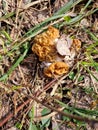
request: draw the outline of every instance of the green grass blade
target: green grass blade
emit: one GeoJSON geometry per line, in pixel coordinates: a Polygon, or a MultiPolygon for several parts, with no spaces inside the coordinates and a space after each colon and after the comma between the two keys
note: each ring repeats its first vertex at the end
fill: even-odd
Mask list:
{"type": "Polygon", "coordinates": [[[30,37],[32,37],[35,32],[37,32],[43,28],[47,23],[51,21],[65,16],[65,14],[59,14],[61,15],[53,16],[51,17],[46,19],[46,20],[39,24],[34,27],[23,36],[23,37],[31,35],[30,37]]]}
{"type": "MultiPolygon", "coordinates": [[[[90,62],[82,61],[82,63],[81,61],[82,65],[90,67],[94,67],[94,64],[90,62]]],[[[95,65],[98,66],[98,63],[95,62],[95,65]]]]}
{"type": "Polygon", "coordinates": [[[5,81],[8,77],[15,69],[21,62],[21,60],[22,62],[27,53],[29,48],[27,48],[24,52],[17,60],[13,66],[12,64],[12,66],[8,71],[7,73],[3,75],[0,79],[0,81],[5,81]]]}
{"type": "Polygon", "coordinates": [[[0,18],[0,22],[8,18],[13,16],[15,13],[16,12],[11,12],[5,15],[0,18]]]}
{"type": "Polygon", "coordinates": [[[76,17],[71,19],[70,21],[66,23],[67,25],[71,25],[76,23],[80,21],[82,19],[83,19],[84,16],[85,15],[81,14],[77,16],[76,17]]]}
{"type": "Polygon", "coordinates": [[[84,28],[84,31],[89,34],[94,41],[98,41],[98,38],[94,35],[96,34],[94,34],[89,30],[84,28]]]}
{"type": "Polygon", "coordinates": [[[4,30],[0,32],[2,33],[0,34],[4,34],[6,38],[7,38],[10,43],[12,40],[9,34],[4,30]]]}
{"type": "Polygon", "coordinates": [[[70,113],[73,112],[76,114],[78,114],[78,115],[83,117],[92,118],[93,120],[92,116],[98,116],[98,111],[94,110],[82,109],[84,108],[71,107],[58,100],[55,99],[55,101],[61,105],[62,106],[66,108],[64,109],[67,109],[70,113]]]}
{"type": "Polygon", "coordinates": [[[62,8],[57,11],[59,12],[54,13],[54,15],[52,16],[62,14],[67,12],[68,10],[69,12],[69,8],[70,9],[82,1],[84,0],[73,0],[75,1],[71,0],[66,4],[62,7],[62,8]]]}
{"type": "Polygon", "coordinates": [[[84,12],[87,7],[89,6],[92,1],[93,0],[89,0],[81,11],[82,12],[84,12]]]}
{"type": "MultiPolygon", "coordinates": [[[[38,30],[42,29],[47,23],[51,21],[65,16],[63,15],[68,12],[71,8],[83,0],[78,0],[75,2],[72,0],[71,0],[60,9],[59,10],[56,14],[55,12],[54,15],[52,17],[48,18],[44,21],[41,23],[37,25],[29,31],[23,36],[25,36],[29,35],[29,34],[38,28],[40,28],[38,30]]],[[[31,38],[33,36],[31,33],[31,38]]]]}
{"type": "Polygon", "coordinates": [[[84,69],[96,79],[97,82],[98,80],[98,78],[94,76],[94,75],[87,67],[82,64],[82,61],[80,64],[82,65],[84,69]]]}

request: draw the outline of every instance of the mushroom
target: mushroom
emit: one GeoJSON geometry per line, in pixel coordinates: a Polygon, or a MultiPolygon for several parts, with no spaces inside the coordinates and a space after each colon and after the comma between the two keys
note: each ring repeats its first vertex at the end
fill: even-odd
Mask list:
{"type": "Polygon", "coordinates": [[[44,69],[44,74],[48,77],[57,77],[67,73],[69,69],[69,67],[67,63],[57,61],[57,62],[52,63],[50,66],[44,69]]]}
{"type": "Polygon", "coordinates": [[[37,35],[34,39],[34,43],[32,47],[32,51],[38,55],[39,56],[39,60],[42,61],[47,61],[51,62],[55,61],[56,54],[57,52],[56,53],[55,42],[55,38],[56,40],[59,36],[59,30],[58,30],[55,28],[51,26],[49,26],[47,31],[42,33],[42,34],[37,35]]]}
{"type": "Polygon", "coordinates": [[[67,73],[68,72],[70,67],[72,67],[73,63],[74,63],[74,59],[76,55],[79,51],[81,47],[81,41],[77,39],[71,39],[69,36],[65,37],[65,35],[62,35],[58,40],[59,34],[59,30],[51,26],[49,26],[47,30],[44,32],[38,35],[34,38],[34,43],[32,47],[32,51],[38,55],[40,62],[41,60],[44,66],[44,73],[47,77],[51,77],[51,78],[60,76],[67,73]]]}
{"type": "Polygon", "coordinates": [[[78,39],[73,39],[72,47],[74,48],[76,52],[79,52],[81,47],[81,41],[78,39]]]}

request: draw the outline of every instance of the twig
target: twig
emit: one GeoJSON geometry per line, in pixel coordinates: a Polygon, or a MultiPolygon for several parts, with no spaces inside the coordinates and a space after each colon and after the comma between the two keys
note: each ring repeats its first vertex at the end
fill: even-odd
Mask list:
{"type": "Polygon", "coordinates": [[[39,91],[35,94],[36,96],[37,97],[41,95],[43,91],[47,91],[47,90],[51,88],[51,84],[52,86],[57,80],[58,79],[53,79],[52,81],[48,83],[45,87],[42,88],[45,90],[41,91],[39,91]]]}
{"type": "Polygon", "coordinates": [[[39,100],[35,97],[31,96],[28,98],[31,98],[36,101],[36,102],[41,104],[46,107],[49,108],[49,109],[59,113],[60,114],[64,116],[68,117],[72,119],[77,119],[75,120],[83,121],[89,123],[98,123],[98,119],[96,119],[84,117],[79,116],[67,113],[64,112],[51,106],[46,104],[47,103],[42,103],[44,102],[39,100]]]}
{"type": "MultiPolygon", "coordinates": [[[[0,127],[1,127],[9,120],[14,116],[14,113],[10,112],[6,117],[0,120],[0,127]]],[[[17,113],[25,106],[29,103],[30,103],[31,99],[30,97],[29,99],[22,104],[17,108],[16,109],[16,113],[17,113]]]]}
{"type": "MultiPolygon", "coordinates": [[[[34,117],[34,121],[35,119],[36,121],[48,118],[52,118],[51,117],[56,115],[57,114],[59,113],[57,112],[53,112],[45,116],[40,116],[34,117]]],[[[63,106],[62,108],[58,108],[58,110],[62,111],[64,108],[63,106]]]]}
{"type": "Polygon", "coordinates": [[[29,3],[26,5],[25,5],[23,9],[28,9],[28,8],[37,4],[41,2],[49,1],[47,0],[39,0],[37,1],[36,1],[29,3]]]}
{"type": "MultiPolygon", "coordinates": [[[[1,127],[9,120],[14,116],[14,112],[10,112],[7,116],[0,120],[0,127],[1,127]]],[[[33,99],[31,98],[30,97],[27,101],[23,102],[20,106],[16,108],[16,113],[18,113],[22,108],[23,110],[23,107],[27,105],[29,103],[31,103],[29,102],[33,99]]],[[[44,91],[47,91],[51,86],[52,84],[53,86],[53,82],[54,84],[56,80],[55,79],[53,80],[44,87],[44,91]]],[[[43,93],[40,91],[39,92],[34,94],[34,95],[39,96],[43,93]]]]}

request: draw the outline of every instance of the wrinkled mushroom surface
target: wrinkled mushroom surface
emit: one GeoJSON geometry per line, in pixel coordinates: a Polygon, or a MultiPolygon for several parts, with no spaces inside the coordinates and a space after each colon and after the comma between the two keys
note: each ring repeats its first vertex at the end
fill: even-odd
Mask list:
{"type": "Polygon", "coordinates": [[[52,63],[49,67],[48,67],[44,69],[44,74],[49,77],[57,77],[67,73],[69,69],[69,68],[68,64],[67,64],[63,62],[58,62],[60,61],[52,63]]]}
{"type": "Polygon", "coordinates": [[[44,70],[44,74],[49,77],[55,77],[60,76],[67,73],[70,67],[72,67],[73,63],[74,63],[74,59],[78,52],[80,51],[81,47],[81,41],[78,39],[71,39],[69,36],[65,37],[65,35],[62,35],[58,40],[59,34],[59,30],[51,26],[49,26],[47,30],[44,32],[36,36],[33,41],[34,43],[32,47],[32,51],[38,55],[40,61],[44,62],[49,63],[49,66],[46,66],[44,70]]]}
{"type": "Polygon", "coordinates": [[[32,47],[32,51],[38,55],[39,56],[39,60],[42,61],[46,61],[51,62],[55,61],[56,57],[55,59],[56,55],[57,51],[56,53],[55,43],[55,39],[59,37],[59,30],[58,30],[55,28],[51,26],[50,25],[47,31],[42,33],[42,34],[37,35],[34,39],[34,43],[32,47]]]}
{"type": "Polygon", "coordinates": [[[81,41],[78,39],[73,39],[72,47],[77,51],[75,52],[79,52],[81,48],[81,41]]]}

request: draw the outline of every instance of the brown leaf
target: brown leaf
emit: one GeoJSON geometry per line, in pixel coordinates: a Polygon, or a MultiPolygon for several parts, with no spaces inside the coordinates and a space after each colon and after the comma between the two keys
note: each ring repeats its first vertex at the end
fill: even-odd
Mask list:
{"type": "Polygon", "coordinates": [[[58,39],[56,46],[57,51],[60,55],[64,56],[67,55],[71,55],[70,50],[67,44],[67,41],[63,39],[58,39]]]}

